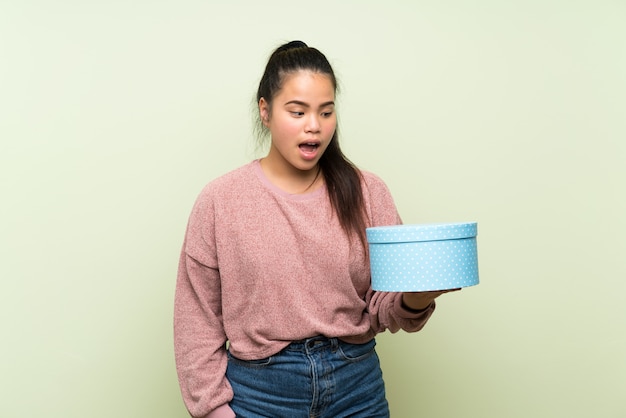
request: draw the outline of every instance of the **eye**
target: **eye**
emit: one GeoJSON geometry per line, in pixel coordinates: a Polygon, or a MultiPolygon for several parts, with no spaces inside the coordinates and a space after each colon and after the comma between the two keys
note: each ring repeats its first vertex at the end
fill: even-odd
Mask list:
{"type": "Polygon", "coordinates": [[[300,111],[290,111],[289,113],[293,114],[291,115],[295,117],[300,117],[304,115],[304,112],[300,111]]]}
{"type": "Polygon", "coordinates": [[[331,116],[332,116],[333,112],[334,111],[326,111],[328,112],[323,112],[322,115],[323,117],[327,118],[331,116]]]}

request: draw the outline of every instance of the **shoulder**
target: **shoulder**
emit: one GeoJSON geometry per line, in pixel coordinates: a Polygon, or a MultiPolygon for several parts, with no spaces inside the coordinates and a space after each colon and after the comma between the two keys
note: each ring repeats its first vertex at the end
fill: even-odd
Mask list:
{"type": "Polygon", "coordinates": [[[212,196],[224,194],[225,193],[231,195],[235,190],[248,187],[253,183],[252,179],[256,177],[255,172],[255,161],[253,161],[224,174],[212,180],[204,186],[200,193],[200,198],[207,196],[212,196]]]}
{"type": "Polygon", "coordinates": [[[359,169],[360,172],[364,182],[368,183],[366,184],[373,183],[384,184],[384,182],[381,177],[374,173],[370,171],[362,169],[359,169]]]}
{"type": "Polygon", "coordinates": [[[391,195],[388,187],[384,180],[378,175],[366,170],[360,170],[365,195],[366,194],[373,195],[375,196],[381,193],[387,194],[391,195]]]}
{"type": "Polygon", "coordinates": [[[197,214],[210,212],[221,206],[233,205],[233,201],[241,200],[246,201],[240,197],[250,194],[259,183],[256,179],[254,161],[249,163],[224,174],[212,180],[205,185],[196,197],[193,212],[197,214]]]}
{"type": "Polygon", "coordinates": [[[370,224],[370,226],[389,225],[393,225],[401,223],[401,219],[389,188],[382,178],[371,172],[364,170],[360,170],[361,174],[364,200],[370,224]]]}

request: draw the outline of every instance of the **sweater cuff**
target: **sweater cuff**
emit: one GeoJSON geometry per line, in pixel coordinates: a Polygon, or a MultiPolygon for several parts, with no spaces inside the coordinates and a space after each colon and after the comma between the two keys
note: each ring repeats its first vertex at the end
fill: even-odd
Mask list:
{"type": "Polygon", "coordinates": [[[228,404],[224,404],[209,413],[205,418],[236,418],[236,416],[228,404]]]}

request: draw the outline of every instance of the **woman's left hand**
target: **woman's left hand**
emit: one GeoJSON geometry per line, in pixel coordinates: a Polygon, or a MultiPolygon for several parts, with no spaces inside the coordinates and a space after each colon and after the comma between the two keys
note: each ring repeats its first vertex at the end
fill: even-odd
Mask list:
{"type": "Polygon", "coordinates": [[[462,290],[459,288],[454,288],[456,289],[451,289],[435,291],[413,292],[403,292],[402,297],[403,305],[412,310],[422,310],[427,308],[435,299],[443,294],[462,290]]]}

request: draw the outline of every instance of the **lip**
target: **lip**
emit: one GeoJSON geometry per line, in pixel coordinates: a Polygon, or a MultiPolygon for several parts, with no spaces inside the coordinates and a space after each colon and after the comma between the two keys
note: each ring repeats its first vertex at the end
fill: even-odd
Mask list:
{"type": "Polygon", "coordinates": [[[321,145],[321,141],[317,140],[309,140],[307,141],[303,141],[298,144],[299,151],[302,158],[306,160],[314,160],[318,156],[321,145]]]}
{"type": "Polygon", "coordinates": [[[321,144],[321,140],[317,139],[312,139],[308,140],[304,140],[299,143],[299,146],[302,145],[312,144],[318,146],[321,144]]]}

